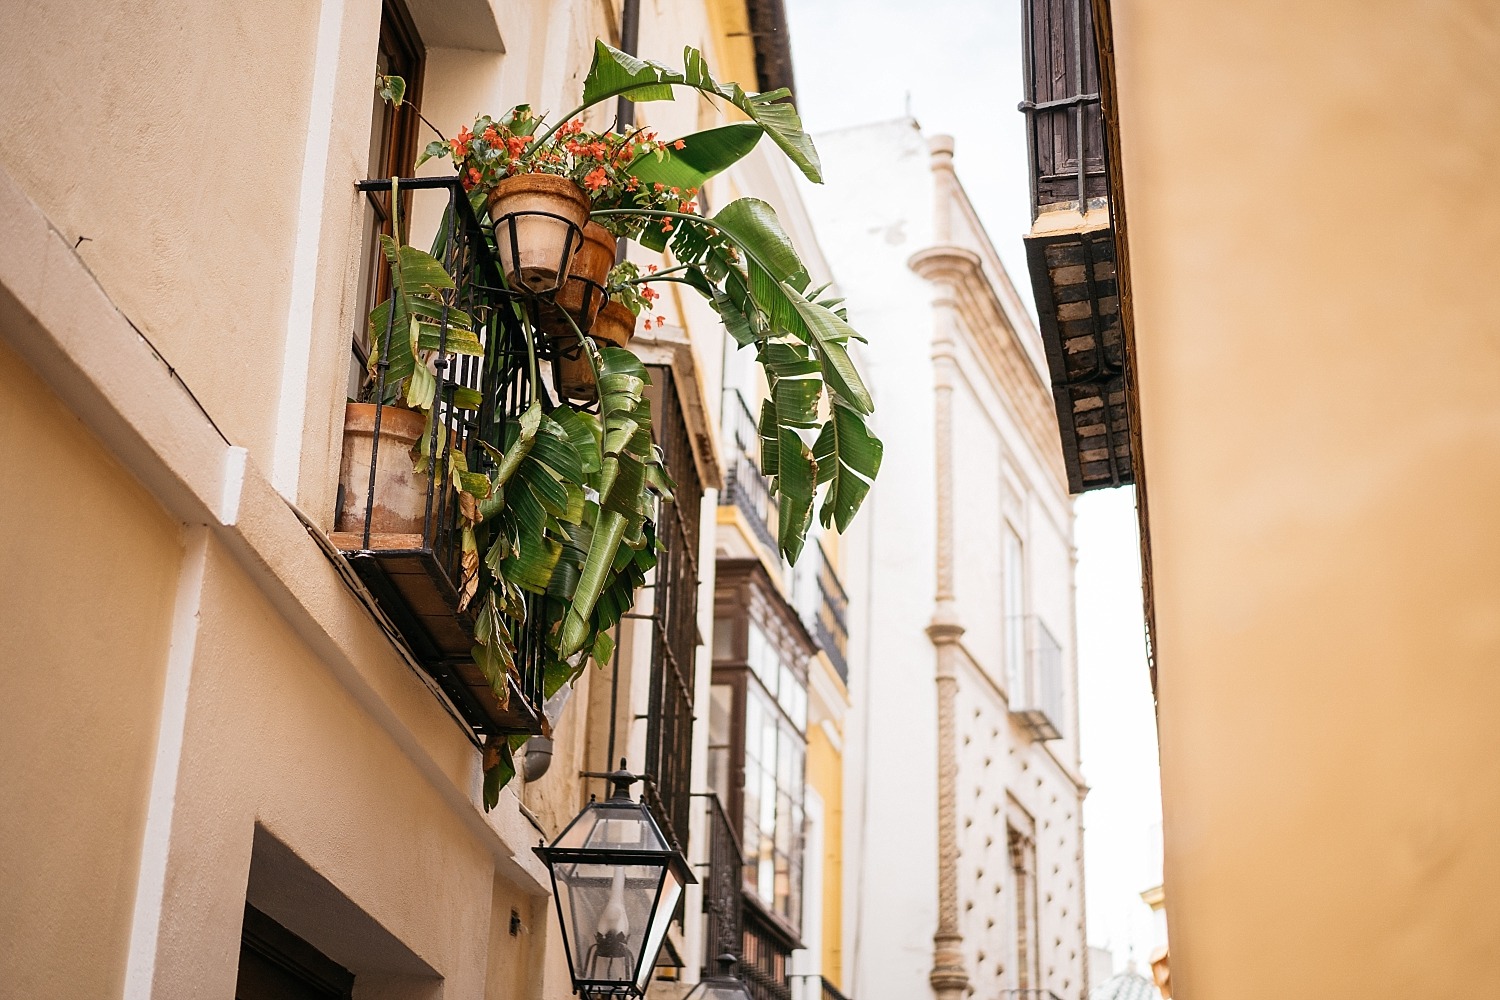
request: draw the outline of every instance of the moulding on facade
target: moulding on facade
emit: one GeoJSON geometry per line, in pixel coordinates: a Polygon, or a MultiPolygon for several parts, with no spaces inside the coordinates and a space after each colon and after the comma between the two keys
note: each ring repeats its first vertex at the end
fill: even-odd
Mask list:
{"type": "Polygon", "coordinates": [[[993,382],[998,398],[1014,407],[1018,418],[1036,454],[1044,457],[1044,463],[1061,495],[1067,493],[1066,474],[1056,440],[1055,423],[1050,401],[1050,388],[1046,385],[1017,339],[1017,333],[983,265],[979,254],[960,246],[948,244],[925,248],[910,257],[909,267],[924,279],[947,286],[960,323],[960,335],[993,382]]]}

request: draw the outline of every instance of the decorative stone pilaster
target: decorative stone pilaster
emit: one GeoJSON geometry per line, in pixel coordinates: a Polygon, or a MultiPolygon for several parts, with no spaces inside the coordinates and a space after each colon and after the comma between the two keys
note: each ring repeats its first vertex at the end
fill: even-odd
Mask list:
{"type": "Polygon", "coordinates": [[[930,983],[938,1000],[962,1000],[969,986],[959,921],[957,782],[957,659],[964,628],[958,618],[954,587],[954,521],[952,395],[957,376],[955,350],[957,331],[956,286],[979,267],[978,255],[950,243],[953,190],[952,139],[941,135],[931,140],[934,180],[934,235],[937,245],[915,254],[908,264],[918,274],[932,283],[932,356],[934,383],[934,442],[936,502],[935,599],[932,620],[926,631],[935,651],[937,691],[938,909],[930,983]]]}

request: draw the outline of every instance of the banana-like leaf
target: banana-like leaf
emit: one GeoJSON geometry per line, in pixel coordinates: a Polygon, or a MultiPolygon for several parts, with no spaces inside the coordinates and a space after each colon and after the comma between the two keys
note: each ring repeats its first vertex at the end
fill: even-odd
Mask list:
{"type": "Polygon", "coordinates": [[[839,532],[845,532],[865,498],[879,470],[883,456],[883,443],[870,433],[861,414],[837,398],[831,408],[831,413],[813,446],[813,457],[817,464],[819,484],[828,483],[819,515],[823,527],[835,526],[839,532]]]}
{"type": "Polygon", "coordinates": [[[676,187],[682,190],[701,189],[706,181],[729,167],[753,150],[764,132],[757,124],[740,122],[687,135],[669,144],[666,150],[644,154],[632,162],[626,170],[643,184],[660,183],[669,188],[676,187]],[[684,144],[681,150],[675,148],[676,142],[684,144]]]}
{"type": "Polygon", "coordinates": [[[686,86],[723,99],[741,110],[774,141],[810,180],[820,184],[822,179],[819,159],[811,139],[805,131],[794,106],[786,100],[790,93],[784,89],[761,94],[749,94],[736,83],[719,84],[709,73],[706,61],[699,50],[689,47],[684,50],[684,69],[680,72],[655,62],[639,59],[598,40],[591,68],[585,81],[582,102],[586,108],[618,95],[634,102],[673,100],[675,86],[686,86]]]}

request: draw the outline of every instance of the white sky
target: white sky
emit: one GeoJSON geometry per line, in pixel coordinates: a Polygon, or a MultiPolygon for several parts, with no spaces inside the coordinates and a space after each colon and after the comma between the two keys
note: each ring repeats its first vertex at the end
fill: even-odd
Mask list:
{"type": "MultiPolygon", "coordinates": [[[[1018,289],[1031,301],[1021,236],[1030,222],[1024,119],[1016,109],[1022,95],[1020,0],[786,0],[793,44],[798,106],[812,133],[912,114],[927,133],[954,135],[956,168],[1018,289]]],[[[1087,912],[1090,944],[1111,948],[1118,971],[1132,955],[1143,964],[1153,945],[1151,915],[1138,894],[1160,881],[1160,815],[1155,728],[1145,656],[1138,554],[1131,489],[1090,493],[1077,501],[1079,664],[1083,768],[1092,790],[1085,803],[1087,912]]],[[[880,164],[870,164],[870,181],[878,184],[880,164]]]]}

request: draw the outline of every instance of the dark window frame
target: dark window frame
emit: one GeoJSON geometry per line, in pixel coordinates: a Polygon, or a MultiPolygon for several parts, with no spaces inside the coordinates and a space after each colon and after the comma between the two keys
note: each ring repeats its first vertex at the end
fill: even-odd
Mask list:
{"type": "MultiPolygon", "coordinates": [[[[372,179],[411,175],[414,169],[422,125],[419,113],[426,65],[426,50],[410,14],[402,0],[383,0],[376,71],[402,77],[407,87],[402,105],[398,109],[382,102],[372,125],[372,156],[367,168],[372,179]]],[[[362,371],[369,357],[367,312],[391,294],[390,268],[379,247],[379,235],[393,235],[390,192],[371,192],[366,199],[375,224],[365,239],[360,283],[365,307],[356,318],[352,347],[354,362],[362,371]]],[[[403,224],[409,223],[413,195],[409,190],[399,196],[403,224]]]]}

